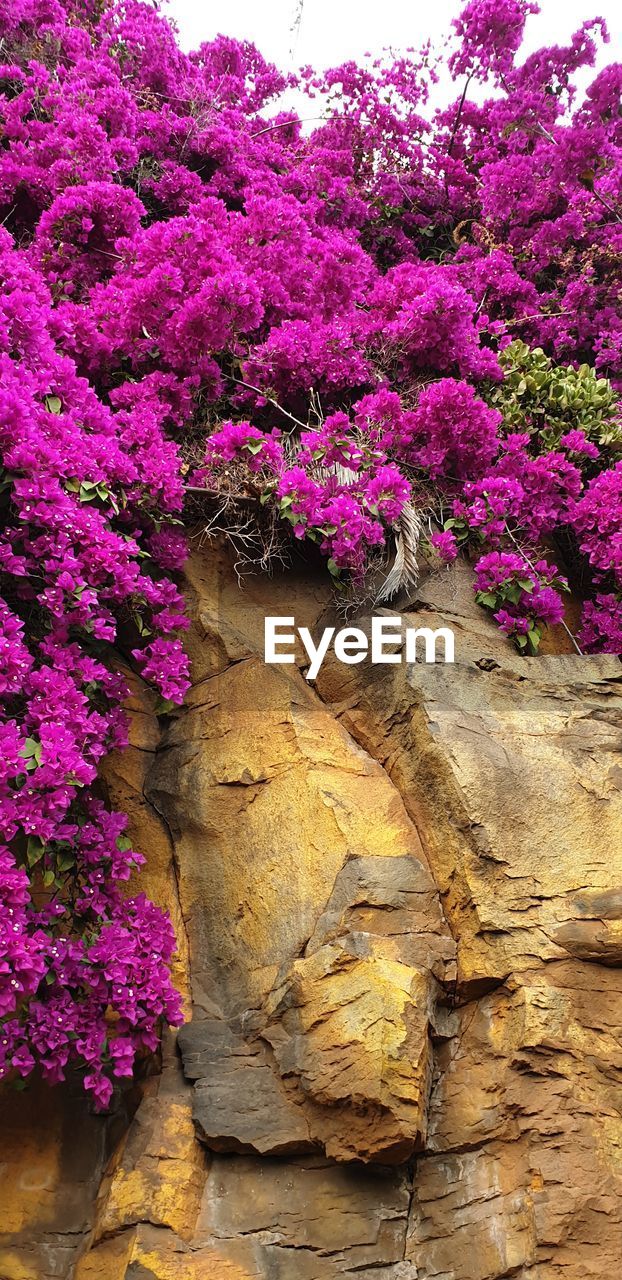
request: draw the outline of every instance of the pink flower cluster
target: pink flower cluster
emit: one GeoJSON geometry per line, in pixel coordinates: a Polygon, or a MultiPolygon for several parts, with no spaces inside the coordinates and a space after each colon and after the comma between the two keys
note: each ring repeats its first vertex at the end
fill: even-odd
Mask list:
{"type": "Polygon", "coordinates": [[[475,567],[476,600],[491,610],[501,630],[507,635],[514,638],[519,649],[536,654],[544,627],[562,622],[564,611],[559,589],[568,590],[566,579],[559,577],[556,566],[542,559],[532,563],[519,553],[492,551],[481,557],[475,567]]]}
{"type": "MultiPolygon", "coordinates": [[[[137,233],[143,208],[135,194],[100,176],[77,186],[62,141],[63,127],[80,133],[80,114],[70,115],[47,66],[19,58],[4,68],[2,106],[10,145],[0,168],[4,192],[27,222],[0,230],[0,435],[2,524],[0,530],[0,834],[0,1077],[27,1077],[36,1066],[51,1083],[63,1079],[67,1067],[78,1064],[98,1105],[109,1103],[115,1077],[131,1075],[136,1054],[156,1048],[162,1018],[179,1022],[180,1004],[168,972],[175,943],[168,918],[142,895],[127,896],[127,880],[144,860],[124,836],[126,818],[108,811],[97,797],[97,769],[106,753],[127,743],[123,703],[128,689],[115,670],[121,623],[138,668],[164,698],[181,701],[187,686],[187,661],[176,633],[185,624],[181,597],[169,573],[184,558],[178,532],[168,522],[180,511],[183,498],[178,451],[164,432],[185,415],[175,379],[120,386],[116,376],[107,388],[86,380],[76,352],[63,343],[62,308],[110,275],[116,240],[137,233]],[[48,108],[38,109],[47,84],[65,126],[49,129],[48,108]],[[57,179],[49,178],[54,138],[58,149],[57,179]],[[46,132],[49,141],[36,162],[37,144],[46,132]],[[32,118],[30,136],[22,121],[25,110],[32,118]]],[[[70,17],[59,8],[38,30],[43,52],[70,17]]],[[[35,8],[19,6],[16,23],[26,53],[28,24],[45,16],[35,8]]],[[[67,39],[87,48],[87,32],[67,29],[67,39]]],[[[98,108],[106,113],[113,103],[104,93],[98,108]]],[[[11,23],[2,15],[4,41],[11,23]]]]}
{"type": "Polygon", "coordinates": [[[192,483],[231,489],[232,477],[250,494],[274,504],[296,538],[317,543],[337,579],[362,578],[370,558],[390,541],[410,501],[435,510],[443,527],[431,540],[447,562],[464,546],[476,548],[478,596],[522,651],[535,652],[544,625],[560,620],[563,581],[544,555],[553,543],[585,596],[580,642],[587,650],[620,652],[622,645],[622,476],[614,441],[571,415],[553,448],[531,422],[507,425],[497,405],[506,345],[515,335],[559,362],[590,365],[616,386],[622,385],[622,317],[619,297],[622,203],[622,68],[609,65],[596,76],[583,101],[574,98],[573,75],[593,63],[604,26],[589,21],[568,43],[521,56],[524,21],[536,6],[522,0],[470,0],[457,21],[449,68],[458,80],[456,100],[447,110],[429,111],[430,52],[285,78],[250,45],[222,37],[186,56],[156,4],[125,0],[0,0],[0,462],[0,740],[0,1073],[27,1076],[36,1065],[53,1081],[75,1063],[100,1104],[108,1102],[113,1078],[131,1072],[136,1053],[154,1047],[160,1020],[180,1017],[168,974],[173,942],[167,919],[141,896],[127,897],[127,877],[142,859],[125,842],[122,820],[97,800],[97,770],[106,753],[126,741],[117,651],[169,702],[182,700],[189,673],[178,633],[185,620],[175,574],[183,564],[184,440],[208,434],[205,463],[192,483]],[[306,133],[295,113],[277,111],[279,97],[293,84],[323,103],[317,125],[306,133]]]}

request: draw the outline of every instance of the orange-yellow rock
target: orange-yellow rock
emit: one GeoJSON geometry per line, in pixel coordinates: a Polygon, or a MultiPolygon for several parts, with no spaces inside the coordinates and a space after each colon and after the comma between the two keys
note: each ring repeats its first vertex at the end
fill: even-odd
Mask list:
{"type": "Polygon", "coordinates": [[[348,666],[327,659],[315,688],[304,679],[304,651],[290,668],[264,666],[263,617],[290,614],[311,629],[336,621],[325,580],[303,571],[253,579],[242,592],[229,559],[212,548],[194,555],[186,575],[195,681],[187,709],[162,732],[139,681],[133,687],[131,749],[106,766],[109,794],[129,811],[133,834],[148,854],[146,889],[171,911],[180,940],[176,974],[192,1015],[176,1042],[167,1036],[160,1061],[108,1118],[91,1117],[77,1087],[4,1098],[0,1163],[0,1280],[507,1280],[583,1280],[617,1276],[622,1258],[622,698],[619,660],[572,656],[556,635],[542,659],[521,659],[474,603],[468,566],[424,579],[405,612],[407,621],[455,627],[457,663],[450,666],[348,666]]]}

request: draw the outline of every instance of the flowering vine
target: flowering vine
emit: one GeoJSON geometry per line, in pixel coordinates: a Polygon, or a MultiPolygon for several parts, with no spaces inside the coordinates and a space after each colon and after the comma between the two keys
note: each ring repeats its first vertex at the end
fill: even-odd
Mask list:
{"type": "Polygon", "coordinates": [[[448,65],[456,81],[456,102],[433,112],[428,104],[431,52],[284,77],[248,43],[219,38],[186,56],[156,5],[125,0],[0,0],[0,274],[0,658],[0,1077],[25,1080],[36,1067],[52,1082],[76,1065],[99,1106],[109,1104],[115,1078],[132,1074],[136,1055],[155,1048],[162,1019],[180,1020],[168,969],[174,943],[168,918],[126,883],[143,859],[125,838],[125,819],[106,808],[96,781],[104,755],[126,741],[119,650],[170,707],[183,699],[189,674],[179,634],[186,622],[175,575],[184,562],[184,488],[241,495],[274,511],[298,543],[314,542],[337,583],[357,582],[421,509],[433,514],[428,539],[446,563],[463,551],[474,557],[477,598],[521,651],[534,654],[545,626],[561,621],[567,579],[582,599],[581,649],[622,653],[622,463],[620,459],[622,172],[621,66],[605,66],[580,102],[572,85],[575,72],[593,64],[605,24],[588,21],[567,44],[520,57],[524,20],[537,6],[517,0],[470,0],[457,20],[448,65]],[[278,100],[293,85],[323,106],[311,130],[278,100]]]}

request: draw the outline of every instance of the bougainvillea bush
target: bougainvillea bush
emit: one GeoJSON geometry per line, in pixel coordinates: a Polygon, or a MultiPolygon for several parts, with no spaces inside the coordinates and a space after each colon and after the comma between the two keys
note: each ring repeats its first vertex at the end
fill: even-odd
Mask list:
{"type": "Polygon", "coordinates": [[[523,653],[535,653],[545,625],[563,621],[567,579],[582,602],[579,651],[622,651],[622,462],[620,458],[622,183],[622,66],[607,66],[579,100],[572,75],[593,63],[605,25],[593,19],[568,44],[520,57],[524,20],[536,7],[521,0],[471,0],[458,18],[446,59],[457,92],[450,108],[432,111],[427,94],[438,69],[430,49],[396,61],[297,76],[301,118],[278,101],[293,86],[250,45],[220,38],[187,57],[157,7],[132,0],[0,0],[0,242],[1,652],[0,1076],[24,1081],[36,1067],[52,1083],[76,1066],[99,1107],[109,1104],[114,1078],[132,1075],[136,1057],[155,1048],[162,1020],[179,1021],[179,1001],[168,976],[174,941],[167,917],[126,883],[143,859],[124,836],[125,818],[107,809],[97,784],[98,764],[126,740],[119,652],[157,692],[164,712],[184,697],[183,606],[175,576],[184,560],[183,519],[189,492],[254,502],[287,529],[292,545],[314,542],[340,590],[359,585],[381,555],[400,542],[422,533],[441,562],[463,553],[473,559],[476,598],[523,653]]]}

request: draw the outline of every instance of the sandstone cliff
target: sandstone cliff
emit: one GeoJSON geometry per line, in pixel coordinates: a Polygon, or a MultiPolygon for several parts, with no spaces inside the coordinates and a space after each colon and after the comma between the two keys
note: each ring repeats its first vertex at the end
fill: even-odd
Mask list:
{"type": "Polygon", "coordinates": [[[617,660],[551,652],[537,659],[519,659],[473,603],[467,569],[429,577],[408,609],[410,620],[443,616],[457,631],[457,666],[346,667],[328,660],[313,687],[298,667],[267,668],[262,661],[264,615],[294,613],[299,625],[322,626],[332,610],[328,588],[310,573],[249,580],[241,592],[226,554],[198,553],[187,568],[194,685],[183,714],[163,725],[137,681],[131,707],[132,747],[108,766],[106,784],[115,803],[129,811],[136,840],[149,857],[143,887],[173,915],[179,943],[176,977],[186,996],[188,1019],[175,1044],[168,1036],[159,1061],[104,1119],[89,1114],[77,1088],[4,1096],[0,1116],[0,1276],[5,1280],[355,1280],[572,1280],[616,1274],[622,1257],[622,981],[622,668],[617,660]]]}

